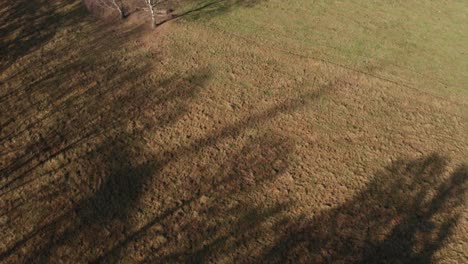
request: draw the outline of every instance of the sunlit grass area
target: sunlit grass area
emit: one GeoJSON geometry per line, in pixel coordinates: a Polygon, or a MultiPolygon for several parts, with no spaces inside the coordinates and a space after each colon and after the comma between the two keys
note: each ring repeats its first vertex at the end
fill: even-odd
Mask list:
{"type": "Polygon", "coordinates": [[[335,63],[384,78],[416,87],[421,90],[453,98],[467,95],[468,75],[467,45],[468,37],[465,33],[468,23],[467,4],[463,1],[370,1],[364,2],[356,0],[338,1],[292,1],[286,2],[278,0],[264,1],[202,1],[190,7],[207,5],[212,12],[189,15],[188,19],[195,19],[214,32],[223,31],[242,37],[246,37],[273,52],[283,51],[335,63]],[[240,8],[232,8],[231,4],[240,2],[240,8]]]}

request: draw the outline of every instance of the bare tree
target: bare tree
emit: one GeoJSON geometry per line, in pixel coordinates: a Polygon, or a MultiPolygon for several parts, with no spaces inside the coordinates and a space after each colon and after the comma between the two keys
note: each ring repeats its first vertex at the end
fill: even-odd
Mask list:
{"type": "MultiPolygon", "coordinates": [[[[121,1],[118,2],[120,2],[120,6],[117,2],[117,0],[110,0],[112,4],[118,11],[122,19],[126,17],[125,13],[123,9],[123,5],[121,1]]],[[[102,1],[104,0],[100,0],[102,1]]]]}
{"type": "Polygon", "coordinates": [[[85,4],[90,11],[99,16],[105,15],[106,14],[106,10],[110,10],[114,9],[118,11],[120,16],[122,19],[126,17],[126,12],[125,14],[124,6],[122,0],[84,0],[85,4]]]}
{"type": "Polygon", "coordinates": [[[152,26],[153,28],[157,26],[156,11],[156,5],[158,2],[158,0],[144,0],[147,6],[149,12],[151,16],[152,22],[152,26]]]}
{"type": "Polygon", "coordinates": [[[153,28],[157,26],[158,22],[157,19],[158,14],[167,15],[169,11],[162,11],[162,12],[157,9],[157,5],[163,1],[161,0],[84,0],[87,6],[91,11],[100,15],[108,13],[107,11],[112,10],[116,10],[119,12],[121,19],[125,18],[128,14],[125,13],[124,5],[131,9],[133,8],[136,10],[141,10],[148,13],[151,18],[151,24],[153,28]]]}

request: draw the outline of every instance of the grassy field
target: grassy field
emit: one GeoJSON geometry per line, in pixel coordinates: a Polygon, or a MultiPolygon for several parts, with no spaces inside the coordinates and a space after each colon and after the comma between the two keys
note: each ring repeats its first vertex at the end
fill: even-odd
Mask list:
{"type": "MultiPolygon", "coordinates": [[[[210,17],[202,13],[191,17],[201,21],[212,30],[226,31],[240,37],[245,37],[269,49],[284,51],[337,64],[412,86],[416,86],[422,90],[432,92],[454,98],[467,95],[468,73],[468,63],[466,59],[468,52],[468,36],[464,33],[468,24],[468,17],[465,1],[436,2],[432,1],[369,1],[365,4],[360,1],[292,1],[286,4],[282,1],[258,1],[223,1],[226,8],[218,8],[215,4],[210,17]],[[243,3],[253,8],[231,8],[232,3],[243,3]],[[230,11],[228,15],[217,16],[216,13],[230,11]]],[[[208,3],[217,1],[204,1],[208,3]]]]}
{"type": "Polygon", "coordinates": [[[123,21],[104,22],[90,16],[80,1],[53,1],[37,0],[0,3],[0,262],[81,263],[95,262],[114,263],[231,263],[412,262],[465,262],[468,245],[466,194],[468,171],[468,42],[468,4],[464,1],[315,1],[243,0],[170,2],[179,16],[152,30],[144,13],[136,12],[123,21]]]}

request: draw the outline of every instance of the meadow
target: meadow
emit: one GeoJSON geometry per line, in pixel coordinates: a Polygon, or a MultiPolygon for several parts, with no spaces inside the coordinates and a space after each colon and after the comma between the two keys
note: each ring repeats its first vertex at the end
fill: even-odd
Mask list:
{"type": "Polygon", "coordinates": [[[148,15],[137,10],[124,19],[99,19],[88,11],[81,1],[17,0],[0,3],[0,263],[210,263],[441,262],[466,262],[468,247],[466,196],[468,169],[468,2],[455,0],[437,1],[271,0],[167,1],[162,4],[173,9],[174,16],[160,17],[159,27],[151,29],[148,15]]]}

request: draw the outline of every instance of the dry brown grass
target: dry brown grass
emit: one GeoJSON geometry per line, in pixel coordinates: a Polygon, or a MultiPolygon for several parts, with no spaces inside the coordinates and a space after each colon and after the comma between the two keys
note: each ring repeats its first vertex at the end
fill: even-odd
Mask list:
{"type": "MultiPolygon", "coordinates": [[[[19,17],[3,27],[11,29],[2,41],[10,50],[2,62],[0,101],[0,261],[7,263],[103,262],[107,263],[222,262],[332,262],[462,261],[467,257],[465,209],[467,169],[466,105],[463,100],[452,101],[309,57],[300,57],[191,21],[165,24],[152,32],[137,15],[113,26],[88,17],[79,4],[73,3],[40,15],[41,37],[24,41],[28,49],[11,44],[21,42],[22,20],[17,5],[2,4],[1,13],[19,17]],[[55,18],[49,29],[46,14],[55,18]]],[[[45,4],[37,0],[44,8],[54,8],[58,3],[45,4]]]]}

